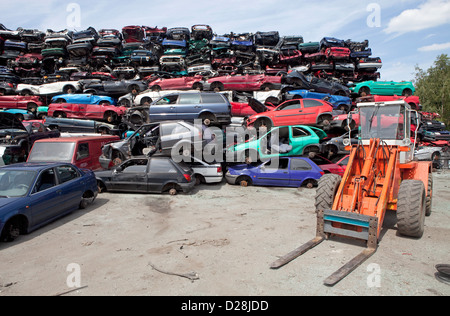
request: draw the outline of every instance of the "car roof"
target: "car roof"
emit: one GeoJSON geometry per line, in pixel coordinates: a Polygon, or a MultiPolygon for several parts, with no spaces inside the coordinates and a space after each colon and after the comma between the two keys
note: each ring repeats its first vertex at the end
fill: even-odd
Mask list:
{"type": "Polygon", "coordinates": [[[0,170],[6,169],[9,170],[34,171],[38,171],[49,168],[64,165],[71,165],[70,163],[52,162],[38,162],[34,163],[21,163],[4,166],[0,167],[0,170]]]}
{"type": "Polygon", "coordinates": [[[54,138],[42,139],[35,141],[35,143],[50,142],[69,142],[86,141],[93,140],[114,139],[114,140],[119,138],[118,136],[110,135],[101,135],[97,136],[82,136],[64,137],[54,138]]]}

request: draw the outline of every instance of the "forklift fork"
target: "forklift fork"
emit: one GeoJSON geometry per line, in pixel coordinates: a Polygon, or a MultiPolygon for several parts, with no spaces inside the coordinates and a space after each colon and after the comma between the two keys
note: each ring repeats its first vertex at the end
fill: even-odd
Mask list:
{"type": "Polygon", "coordinates": [[[329,237],[330,234],[346,236],[367,240],[367,248],[323,281],[325,285],[333,286],[355,269],[367,259],[374,254],[377,248],[377,240],[378,218],[354,213],[350,213],[330,210],[317,210],[317,217],[316,237],[280,258],[271,264],[270,269],[278,269],[316,246],[329,237]],[[338,227],[332,223],[348,225],[359,228],[359,231],[338,227]]]}

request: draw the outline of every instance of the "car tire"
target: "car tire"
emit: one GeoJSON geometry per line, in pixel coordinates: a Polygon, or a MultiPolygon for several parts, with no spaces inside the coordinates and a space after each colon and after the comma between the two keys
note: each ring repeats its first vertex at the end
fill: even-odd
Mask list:
{"type": "Polygon", "coordinates": [[[422,237],[424,230],[424,224],[426,209],[426,197],[425,186],[421,180],[411,180],[403,180],[399,189],[397,207],[397,224],[398,232],[402,235],[410,237],[418,238],[422,237]]]}
{"type": "Polygon", "coordinates": [[[364,86],[360,88],[359,91],[359,95],[361,96],[366,95],[370,95],[370,88],[366,86],[364,86]]]}
{"type": "Polygon", "coordinates": [[[251,178],[247,176],[241,176],[236,179],[236,184],[238,184],[242,187],[252,186],[251,185],[253,184],[251,178]]]}
{"type": "Polygon", "coordinates": [[[405,97],[412,96],[412,94],[413,94],[411,89],[407,88],[402,91],[402,96],[407,96],[405,97]]]}
{"type": "Polygon", "coordinates": [[[4,226],[2,232],[1,231],[0,241],[9,242],[11,242],[15,240],[22,232],[22,226],[20,219],[16,217],[9,220],[7,222],[4,226]]]}

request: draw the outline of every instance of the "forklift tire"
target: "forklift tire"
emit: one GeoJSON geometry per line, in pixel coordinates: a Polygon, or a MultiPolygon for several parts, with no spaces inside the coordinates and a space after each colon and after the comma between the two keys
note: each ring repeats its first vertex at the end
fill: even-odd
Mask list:
{"type": "Polygon", "coordinates": [[[428,185],[426,201],[426,209],[425,216],[429,216],[431,215],[432,207],[432,202],[433,180],[432,173],[429,173],[428,178],[428,185]]]}
{"type": "Polygon", "coordinates": [[[338,189],[342,179],[338,174],[326,174],[321,177],[318,182],[318,187],[316,191],[315,204],[316,212],[319,210],[331,210],[332,206],[333,206],[334,198],[338,189]]]}
{"type": "Polygon", "coordinates": [[[424,230],[424,225],[426,209],[426,197],[425,186],[421,180],[403,180],[400,186],[398,195],[397,216],[397,224],[398,232],[402,235],[418,238],[422,237],[424,230]]]}

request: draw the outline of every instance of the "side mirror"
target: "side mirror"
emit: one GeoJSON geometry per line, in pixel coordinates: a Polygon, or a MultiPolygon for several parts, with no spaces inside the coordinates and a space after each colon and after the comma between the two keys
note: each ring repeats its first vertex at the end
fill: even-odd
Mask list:
{"type": "Polygon", "coordinates": [[[119,166],[117,166],[114,170],[115,173],[119,173],[123,171],[123,168],[119,166]]]}

